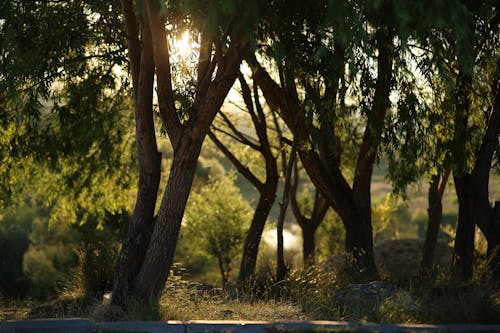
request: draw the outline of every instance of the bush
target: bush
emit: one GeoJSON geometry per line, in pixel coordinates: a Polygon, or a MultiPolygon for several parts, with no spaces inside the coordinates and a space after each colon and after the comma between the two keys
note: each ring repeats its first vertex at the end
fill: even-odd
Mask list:
{"type": "Polygon", "coordinates": [[[378,321],[384,323],[413,323],[418,322],[418,304],[409,292],[403,291],[398,291],[393,295],[385,299],[382,303],[379,309],[378,317],[378,321]]]}
{"type": "Polygon", "coordinates": [[[234,184],[235,175],[231,175],[220,180],[210,179],[209,183],[203,187],[199,193],[193,193],[187,206],[182,234],[183,239],[192,245],[196,244],[207,254],[216,258],[220,270],[223,286],[227,284],[232,267],[233,259],[239,254],[245,231],[244,227],[247,223],[250,216],[250,208],[248,204],[242,197],[238,189],[234,184]]]}
{"type": "Polygon", "coordinates": [[[78,264],[78,246],[76,236],[72,231],[69,225],[61,223],[52,223],[50,226],[47,218],[39,217],[33,220],[33,227],[30,237],[32,242],[23,258],[23,272],[31,283],[30,296],[40,300],[44,300],[57,294],[64,286],[71,276],[71,272],[78,264]]]}
{"type": "Polygon", "coordinates": [[[29,235],[31,228],[32,220],[36,214],[35,209],[24,206],[12,212],[8,212],[0,221],[0,293],[6,298],[21,298],[25,297],[29,286],[29,281],[23,273],[23,255],[28,250],[30,243],[29,235]]]}

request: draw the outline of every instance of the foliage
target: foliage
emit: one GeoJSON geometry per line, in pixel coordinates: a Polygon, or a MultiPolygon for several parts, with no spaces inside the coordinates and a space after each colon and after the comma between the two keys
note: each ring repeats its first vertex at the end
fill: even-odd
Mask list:
{"type": "Polygon", "coordinates": [[[316,234],[316,241],[318,250],[319,258],[324,259],[328,258],[331,254],[341,253],[344,249],[345,230],[343,226],[342,222],[340,218],[334,211],[330,209],[325,216],[325,217],[320,225],[316,234]]]}
{"type": "Polygon", "coordinates": [[[372,208],[372,213],[374,241],[379,242],[390,239],[407,238],[411,238],[415,237],[417,230],[417,226],[412,219],[406,203],[396,196],[392,194],[387,194],[385,200],[381,203],[372,208]]]}
{"type": "Polygon", "coordinates": [[[64,286],[71,277],[71,270],[78,265],[76,233],[71,230],[70,224],[58,223],[49,224],[48,217],[38,217],[33,220],[32,230],[30,234],[30,239],[31,243],[28,249],[24,254],[23,259],[23,271],[25,275],[31,283],[30,295],[35,298],[40,299],[46,299],[57,294],[64,286]]]}
{"type": "Polygon", "coordinates": [[[130,217],[126,215],[116,215],[108,214],[102,217],[103,221],[88,223],[73,227],[78,232],[78,245],[79,265],[73,273],[74,280],[67,285],[68,290],[80,288],[85,297],[99,297],[105,293],[112,290],[113,277],[115,264],[119,249],[119,245],[124,235],[127,224],[123,222],[129,220],[130,217]]]}
{"type": "Polygon", "coordinates": [[[204,186],[199,193],[193,193],[190,198],[186,211],[183,233],[184,237],[189,238],[192,245],[197,244],[205,253],[214,257],[217,259],[222,279],[223,285],[227,284],[232,267],[231,265],[235,256],[238,254],[244,235],[245,229],[245,225],[249,218],[250,210],[249,205],[243,199],[238,189],[234,184],[235,175],[229,175],[222,179],[210,179],[207,185],[204,186]]]}
{"type": "Polygon", "coordinates": [[[9,298],[22,298],[27,296],[27,291],[29,288],[29,281],[23,273],[23,255],[28,249],[30,244],[30,240],[29,236],[32,225],[32,221],[35,216],[40,213],[28,206],[23,206],[17,210],[8,212],[0,221],[0,295],[9,298]]]}

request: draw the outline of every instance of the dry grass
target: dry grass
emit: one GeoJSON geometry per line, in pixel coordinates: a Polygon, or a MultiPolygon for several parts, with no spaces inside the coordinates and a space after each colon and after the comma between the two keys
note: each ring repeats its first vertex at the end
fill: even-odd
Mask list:
{"type": "Polygon", "coordinates": [[[308,319],[299,306],[286,301],[264,300],[255,300],[251,301],[243,300],[220,289],[215,289],[205,288],[201,285],[185,282],[179,280],[168,285],[160,301],[161,318],[165,320],[262,320],[271,321],[294,320],[304,320],[308,319]]]}

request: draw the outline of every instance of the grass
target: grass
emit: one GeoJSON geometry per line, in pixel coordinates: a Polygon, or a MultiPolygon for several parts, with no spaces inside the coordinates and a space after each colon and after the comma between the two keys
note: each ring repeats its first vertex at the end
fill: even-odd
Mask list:
{"type": "Polygon", "coordinates": [[[221,289],[215,289],[201,290],[203,286],[191,283],[178,279],[171,279],[160,301],[160,305],[163,319],[168,320],[254,320],[273,321],[296,320],[305,320],[309,319],[298,305],[286,300],[264,299],[249,298],[244,295],[239,296],[237,293],[224,291],[221,289]]]}
{"type": "MultiPolygon", "coordinates": [[[[174,278],[170,280],[159,303],[143,304],[131,302],[127,309],[101,305],[98,300],[73,295],[62,297],[47,303],[29,308],[5,308],[0,311],[1,320],[20,319],[86,317],[95,321],[134,320],[239,320],[280,321],[313,320],[338,320],[406,324],[485,323],[500,323],[500,291],[480,283],[456,283],[445,279],[422,283],[412,281],[401,285],[401,291],[382,301],[379,307],[372,309],[362,309],[356,314],[344,311],[331,299],[332,291],[341,284],[323,271],[316,270],[307,272],[292,272],[289,279],[280,285],[274,284],[273,290],[267,290],[266,294],[241,294],[210,288],[197,284],[174,278]]],[[[303,332],[336,332],[329,330],[313,330],[303,332]]],[[[272,288],[270,283],[263,288],[272,288]]]]}

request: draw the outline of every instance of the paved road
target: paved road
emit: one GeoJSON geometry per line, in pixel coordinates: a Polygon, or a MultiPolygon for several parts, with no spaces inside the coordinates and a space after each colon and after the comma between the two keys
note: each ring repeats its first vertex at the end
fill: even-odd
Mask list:
{"type": "Polygon", "coordinates": [[[97,323],[84,319],[66,319],[64,320],[37,320],[5,321],[0,323],[0,333],[104,333],[203,333],[207,332],[216,333],[246,333],[295,332],[306,333],[310,331],[315,333],[328,332],[376,332],[385,333],[408,332],[467,332],[472,333],[485,332],[500,332],[500,325],[455,324],[451,325],[402,325],[366,324],[326,321],[289,322],[225,321],[198,321],[180,322],[176,321],[160,322],[103,322],[97,323]]]}

